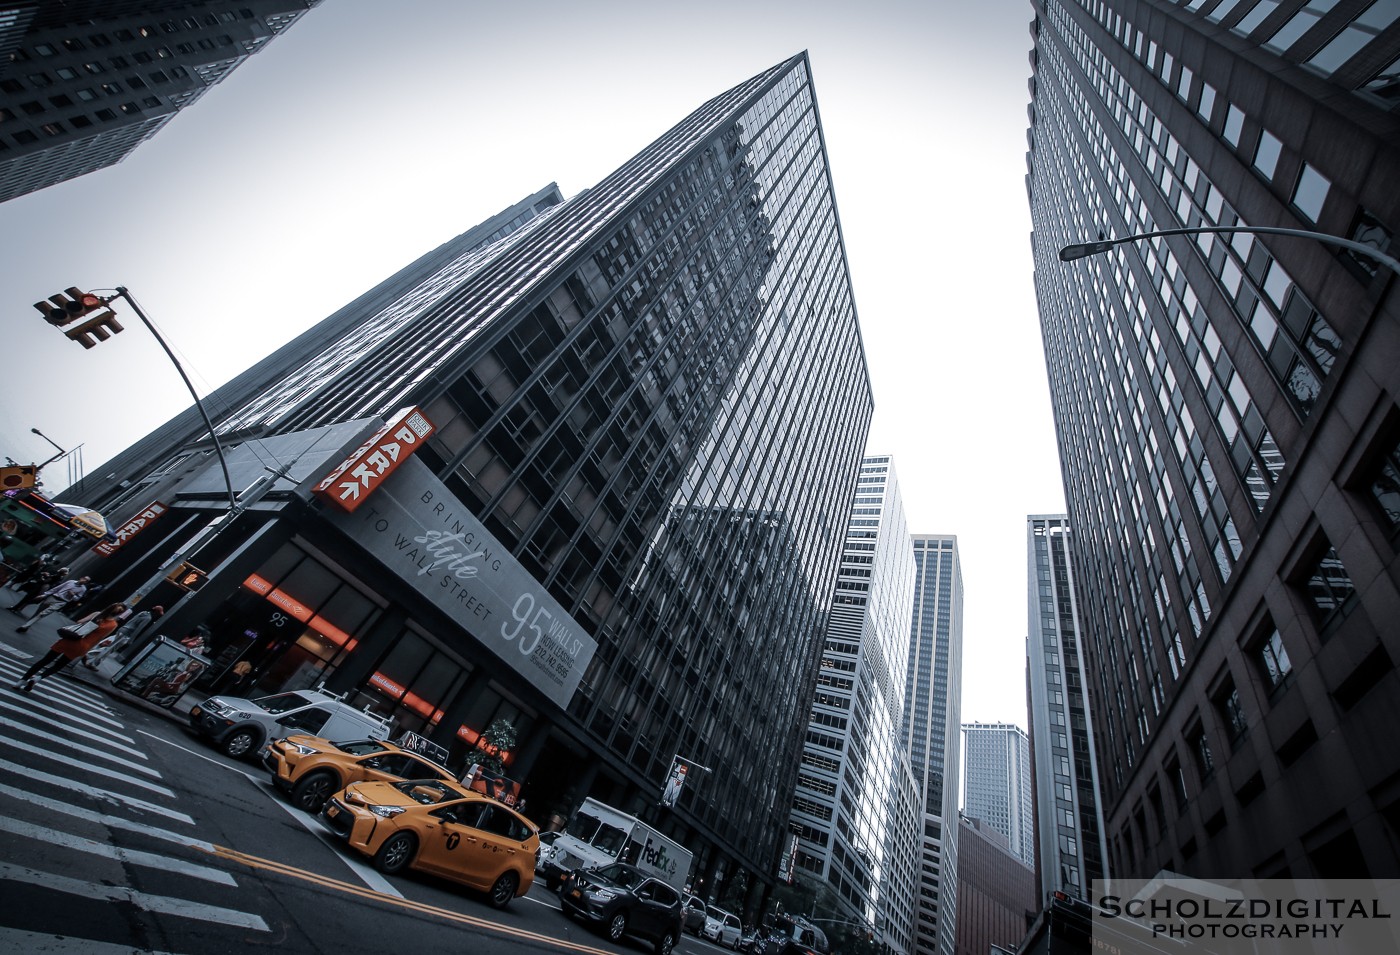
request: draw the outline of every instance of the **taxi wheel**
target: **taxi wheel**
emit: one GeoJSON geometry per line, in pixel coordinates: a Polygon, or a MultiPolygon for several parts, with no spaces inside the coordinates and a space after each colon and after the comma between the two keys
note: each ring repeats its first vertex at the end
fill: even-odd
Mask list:
{"type": "Polygon", "coordinates": [[[514,871],[509,871],[502,874],[494,883],[489,894],[489,904],[495,909],[504,909],[515,896],[519,883],[519,877],[514,871]]]}
{"type": "Polygon", "coordinates": [[[243,758],[254,749],[258,741],[258,734],[250,728],[244,728],[236,731],[226,738],[222,745],[223,752],[227,755],[234,758],[243,758]]]}
{"type": "Polygon", "coordinates": [[[607,926],[607,938],[614,942],[620,941],[623,937],[625,933],[627,924],[627,917],[624,912],[618,911],[610,919],[607,926]]]}
{"type": "Polygon", "coordinates": [[[295,786],[292,793],[292,802],[299,808],[311,814],[319,812],[335,789],[337,780],[332,773],[323,771],[309,774],[299,781],[295,786]]]}
{"type": "Polygon", "coordinates": [[[404,869],[412,859],[416,849],[416,839],[408,832],[399,832],[388,838],[380,847],[373,859],[375,867],[385,874],[394,874],[404,869]]]}
{"type": "Polygon", "coordinates": [[[655,945],[655,951],[656,955],[671,955],[675,944],[675,936],[671,933],[667,931],[655,945]]]}

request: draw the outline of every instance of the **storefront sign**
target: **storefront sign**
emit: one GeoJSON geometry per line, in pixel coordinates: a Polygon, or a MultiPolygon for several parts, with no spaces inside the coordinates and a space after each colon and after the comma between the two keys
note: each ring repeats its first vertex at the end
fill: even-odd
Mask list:
{"type": "Polygon", "coordinates": [[[433,425],[417,407],[409,407],[402,410],[317,485],[313,492],[348,512],[353,512],[411,455],[433,431],[433,425]]]}
{"type": "Polygon", "coordinates": [[[102,556],[109,556],[127,543],[134,537],[157,519],[165,514],[168,509],[166,505],[158,501],[152,503],[120,527],[114,530],[115,541],[98,543],[91,550],[102,556]]]}
{"type": "Polygon", "coordinates": [[[568,704],[597,646],[596,642],[421,461],[407,459],[390,480],[383,482],[373,502],[353,514],[329,511],[326,518],[480,641],[483,645],[562,708],[568,704]]]}

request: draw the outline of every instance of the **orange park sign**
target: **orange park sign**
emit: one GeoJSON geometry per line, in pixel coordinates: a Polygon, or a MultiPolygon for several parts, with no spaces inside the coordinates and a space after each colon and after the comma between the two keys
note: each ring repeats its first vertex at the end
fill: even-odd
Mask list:
{"type": "Polygon", "coordinates": [[[333,503],[346,512],[352,512],[433,432],[434,427],[418,407],[410,407],[400,411],[315,487],[314,493],[333,503]]]}

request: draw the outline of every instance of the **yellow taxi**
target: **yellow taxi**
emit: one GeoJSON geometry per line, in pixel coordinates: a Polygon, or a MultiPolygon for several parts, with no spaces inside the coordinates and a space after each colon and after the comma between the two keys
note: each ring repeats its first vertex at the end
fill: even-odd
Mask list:
{"type": "Polygon", "coordinates": [[[503,909],[514,898],[525,894],[533,882],[539,841],[537,827],[508,806],[454,783],[433,779],[354,783],[327,801],[318,818],[325,827],[357,851],[371,858],[377,869],[389,875],[411,868],[455,881],[485,893],[491,906],[503,909]]]}
{"type": "Polygon", "coordinates": [[[270,773],[273,784],[291,797],[293,804],[310,813],[318,813],[329,797],[351,783],[408,779],[456,779],[450,771],[438,764],[387,741],[370,739],[334,743],[322,738],[308,735],[296,735],[272,741],[263,751],[263,763],[270,773]]]}

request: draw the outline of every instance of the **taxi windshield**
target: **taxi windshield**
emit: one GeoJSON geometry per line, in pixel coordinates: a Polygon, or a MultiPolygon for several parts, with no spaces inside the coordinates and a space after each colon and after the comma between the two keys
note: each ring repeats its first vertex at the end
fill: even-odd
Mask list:
{"type": "Polygon", "coordinates": [[[298,693],[285,693],[261,698],[251,701],[270,714],[281,714],[293,709],[308,705],[312,701],[298,693]]]}
{"type": "Polygon", "coordinates": [[[356,756],[362,756],[386,751],[387,747],[377,741],[367,739],[342,742],[332,742],[333,746],[345,753],[356,756]]]}
{"type": "Polygon", "coordinates": [[[405,780],[391,784],[394,788],[418,802],[427,805],[447,801],[467,798],[465,794],[439,780],[405,780]]]}

